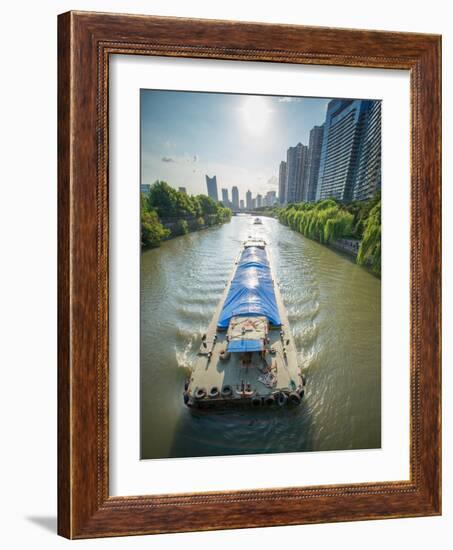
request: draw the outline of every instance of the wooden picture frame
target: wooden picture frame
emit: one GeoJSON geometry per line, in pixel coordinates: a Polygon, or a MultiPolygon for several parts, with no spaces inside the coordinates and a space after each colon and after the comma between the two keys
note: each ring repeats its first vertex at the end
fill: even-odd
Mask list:
{"type": "Polygon", "coordinates": [[[343,521],[435,515],[441,514],[441,340],[440,321],[441,287],[441,70],[441,38],[435,35],[326,28],[80,12],[60,14],[58,24],[58,234],[58,303],[58,533],[69,538],[80,538],[343,521]],[[109,381],[108,172],[108,110],[109,58],[111,54],[185,57],[410,70],[411,120],[411,147],[410,386],[410,481],[359,484],[148,496],[116,497],[109,496],[109,381]]]}

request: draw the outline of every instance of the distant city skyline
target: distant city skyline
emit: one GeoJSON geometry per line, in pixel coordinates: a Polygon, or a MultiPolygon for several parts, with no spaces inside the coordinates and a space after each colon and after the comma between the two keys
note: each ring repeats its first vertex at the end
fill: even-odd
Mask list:
{"type": "Polygon", "coordinates": [[[293,143],[308,143],[311,128],[324,122],[329,99],[314,98],[169,91],[141,90],[141,185],[148,185],[162,179],[176,189],[184,188],[188,194],[207,194],[206,175],[216,176],[219,196],[222,189],[227,189],[231,200],[233,187],[237,188],[239,199],[244,199],[249,189],[254,197],[260,193],[263,197],[270,191],[278,193],[279,162],[286,156],[287,148],[293,143]]]}
{"type": "MultiPolygon", "coordinates": [[[[205,176],[206,184],[206,194],[216,202],[220,202],[226,207],[230,208],[235,212],[244,209],[244,201],[240,199],[240,194],[237,186],[233,186],[231,189],[231,200],[229,195],[230,191],[228,188],[219,188],[216,175],[210,176],[206,174],[205,176]]],[[[277,205],[277,190],[273,189],[266,192],[264,196],[258,192],[254,198],[250,189],[245,193],[247,208],[250,209],[277,205]]],[[[141,185],[142,192],[149,192],[149,185],[145,185],[141,185]]],[[[185,188],[179,188],[180,193],[182,189],[185,188]]]]}

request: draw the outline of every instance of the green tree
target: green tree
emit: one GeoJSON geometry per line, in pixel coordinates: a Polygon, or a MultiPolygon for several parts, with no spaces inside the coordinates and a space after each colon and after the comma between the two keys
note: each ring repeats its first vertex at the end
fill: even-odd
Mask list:
{"type": "Polygon", "coordinates": [[[176,197],[176,216],[179,218],[194,218],[197,213],[196,209],[190,197],[184,193],[176,192],[175,199],[176,197]]]}
{"type": "Polygon", "coordinates": [[[183,235],[187,234],[189,231],[188,221],[181,219],[176,222],[176,223],[175,227],[172,232],[172,235],[176,236],[183,235]]]}
{"type": "Polygon", "coordinates": [[[171,187],[164,181],[157,181],[151,186],[148,198],[148,209],[156,211],[160,219],[171,218],[176,217],[178,210],[178,204],[177,191],[171,187]]]}
{"type": "Polygon", "coordinates": [[[158,246],[162,240],[168,237],[170,233],[162,224],[161,220],[175,225],[171,233],[174,236],[186,234],[190,231],[203,227],[228,222],[231,217],[231,210],[216,202],[206,195],[190,196],[185,193],[181,193],[163,181],[157,181],[151,186],[149,194],[141,194],[142,248],[148,248],[158,246]]]}
{"type": "Polygon", "coordinates": [[[324,229],[324,239],[327,243],[334,240],[351,236],[352,231],[353,215],[343,210],[338,210],[334,216],[329,218],[326,223],[324,229]]]}
{"type": "Polygon", "coordinates": [[[380,202],[380,191],[375,196],[370,199],[363,201],[352,201],[351,203],[344,205],[346,210],[353,215],[353,226],[352,231],[355,238],[362,240],[368,218],[373,207],[380,202]]]}
{"type": "Polygon", "coordinates": [[[333,199],[322,200],[315,203],[304,203],[290,204],[283,208],[277,207],[273,209],[274,216],[282,223],[305,236],[325,244],[340,238],[354,238],[361,241],[357,258],[357,264],[369,266],[373,273],[380,276],[381,268],[381,210],[380,193],[366,201],[354,201],[350,203],[341,203],[333,199]]]}
{"type": "Polygon", "coordinates": [[[379,201],[372,209],[367,220],[362,241],[358,252],[357,261],[360,265],[369,265],[371,269],[375,274],[380,276],[381,272],[381,202],[379,201]]]}
{"type": "Polygon", "coordinates": [[[159,246],[162,240],[166,238],[170,235],[170,231],[164,228],[160,222],[156,212],[142,209],[141,214],[141,243],[143,248],[154,248],[159,246]]]}
{"type": "Polygon", "coordinates": [[[212,198],[205,195],[199,195],[196,197],[199,203],[201,209],[202,215],[208,216],[214,214],[216,214],[219,207],[215,201],[212,198]]]}

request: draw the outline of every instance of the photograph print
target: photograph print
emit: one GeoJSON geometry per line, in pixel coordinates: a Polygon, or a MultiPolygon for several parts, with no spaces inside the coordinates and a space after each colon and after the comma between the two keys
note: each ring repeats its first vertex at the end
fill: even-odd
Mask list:
{"type": "Polygon", "coordinates": [[[139,189],[141,222],[140,295],[140,387],[141,459],[154,459],[301,452],[320,452],[381,448],[381,100],[370,98],[298,97],[142,89],[140,93],[141,160],[139,189]]]}

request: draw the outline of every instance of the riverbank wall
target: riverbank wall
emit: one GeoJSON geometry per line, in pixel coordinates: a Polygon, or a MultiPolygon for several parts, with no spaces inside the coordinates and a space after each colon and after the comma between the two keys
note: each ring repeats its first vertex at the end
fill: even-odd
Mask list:
{"type": "Polygon", "coordinates": [[[339,239],[335,240],[332,240],[329,244],[331,247],[357,258],[361,242],[361,241],[354,239],[339,239]]]}

